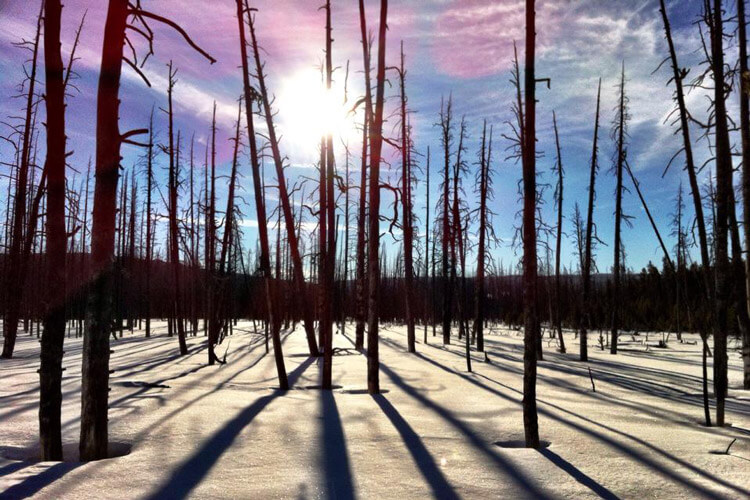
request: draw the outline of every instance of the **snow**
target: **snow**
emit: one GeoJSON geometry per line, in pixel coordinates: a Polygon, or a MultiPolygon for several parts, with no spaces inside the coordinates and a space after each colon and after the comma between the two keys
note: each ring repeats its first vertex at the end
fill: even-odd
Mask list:
{"type": "MultiPolygon", "coordinates": [[[[542,451],[496,446],[496,441],[513,445],[522,439],[522,334],[495,326],[486,341],[490,364],[481,353],[473,353],[473,373],[467,373],[462,341],[446,347],[429,331],[427,347],[422,343],[423,329],[418,327],[417,355],[407,354],[404,327],[384,325],[381,329],[381,396],[366,394],[366,358],[352,349],[353,325],[347,325],[347,336],[335,334],[334,384],[341,387],[329,393],[318,390],[322,360],[307,358],[303,329],[284,333],[284,355],[293,389],[285,393],[276,390],[275,364],[250,323],[241,322],[216,352],[227,355],[227,365],[206,366],[205,336],[188,337],[190,354],[180,358],[176,338],[166,336],[166,324],[158,322],[155,336],[146,340],[139,331],[113,343],[110,407],[110,441],[131,452],[125,456],[89,463],[74,462],[79,432],[81,340],[66,338],[63,387],[63,438],[68,462],[40,462],[0,459],[0,498],[319,498],[514,498],[537,497],[570,498],[750,498],[750,393],[741,390],[741,361],[736,349],[730,355],[727,428],[703,427],[700,344],[696,335],[686,335],[684,345],[671,338],[668,349],[647,348],[641,337],[622,336],[621,353],[614,356],[596,347],[597,333],[590,334],[590,363],[577,362],[578,342],[566,331],[568,354],[559,354],[545,339],[545,361],[539,362],[538,399],[540,437],[551,445],[542,451]],[[597,385],[592,392],[588,366],[597,385]],[[735,437],[729,454],[723,453],[735,437]]],[[[38,340],[22,334],[18,342],[16,359],[0,361],[0,457],[28,457],[38,438],[38,340]]],[[[655,344],[661,336],[653,335],[647,344],[655,344]]]]}

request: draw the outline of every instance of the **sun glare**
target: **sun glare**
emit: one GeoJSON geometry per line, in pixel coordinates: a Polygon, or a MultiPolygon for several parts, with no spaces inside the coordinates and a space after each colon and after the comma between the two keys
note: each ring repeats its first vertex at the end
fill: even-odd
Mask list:
{"type": "Polygon", "coordinates": [[[353,143],[361,134],[357,131],[355,116],[349,113],[353,103],[345,101],[343,85],[335,82],[330,91],[326,89],[319,72],[311,69],[298,73],[282,82],[278,103],[278,107],[284,130],[285,140],[301,150],[308,152],[311,158],[317,157],[321,137],[328,134],[333,136],[335,147],[339,145],[341,141],[353,143]]]}

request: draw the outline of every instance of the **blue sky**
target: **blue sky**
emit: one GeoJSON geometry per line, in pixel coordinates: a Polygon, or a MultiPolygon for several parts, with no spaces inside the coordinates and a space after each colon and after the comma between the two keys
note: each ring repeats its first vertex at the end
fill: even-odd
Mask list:
{"type": "MultiPolygon", "coordinates": [[[[621,63],[625,62],[631,117],[628,156],[669,248],[673,245],[668,225],[680,181],[687,187],[680,157],[662,179],[664,168],[681,143],[666,119],[673,106],[667,65],[652,75],[667,53],[657,0],[607,0],[539,1],[537,76],[551,78],[551,89],[538,89],[538,148],[545,154],[538,162],[540,182],[554,183],[551,168],[555,160],[552,111],[557,113],[565,170],[565,231],[572,237],[572,214],[575,201],[585,207],[597,81],[603,79],[600,171],[595,219],[601,240],[612,242],[615,180],[610,170],[613,144],[609,136],[621,63]]],[[[437,126],[441,98],[452,93],[456,122],[464,115],[468,125],[468,156],[473,171],[464,181],[469,207],[474,208],[474,164],[484,118],[494,127],[495,211],[494,229],[503,242],[492,252],[497,263],[515,264],[520,255],[511,245],[519,204],[517,191],[521,166],[506,158],[509,144],[500,134],[508,133],[513,90],[509,82],[513,40],[524,43],[524,1],[448,0],[419,1],[391,0],[389,10],[388,65],[397,65],[399,44],[403,39],[407,58],[407,88],[416,149],[423,154],[432,147],[432,200],[437,200],[438,167],[442,161],[437,126]]],[[[188,0],[181,2],[143,1],[143,7],[174,19],[219,61],[212,66],[189,48],[175,31],[156,25],[156,53],[143,68],[153,86],[149,89],[128,67],[123,70],[121,130],[146,126],[151,108],[166,105],[166,64],[171,58],[180,71],[175,92],[176,125],[185,137],[196,136],[196,178],[203,179],[202,157],[214,99],[218,108],[221,171],[228,172],[237,98],[242,90],[235,5],[232,0],[188,0]]],[[[258,37],[265,50],[270,87],[277,96],[278,123],[292,181],[315,175],[317,122],[312,114],[318,109],[317,69],[323,57],[324,15],[317,0],[256,0],[258,37]]],[[[83,171],[95,147],[95,96],[106,2],[67,0],[63,14],[63,53],[68,54],[81,15],[88,9],[76,66],[78,91],[69,98],[67,122],[73,168],[83,171]]],[[[23,76],[22,65],[28,55],[11,44],[34,33],[37,0],[0,0],[0,116],[19,116],[23,102],[13,97],[23,76]]],[[[361,52],[356,2],[332,0],[337,96],[343,96],[344,69],[350,60],[348,90],[350,103],[363,93],[361,52]]],[[[625,195],[624,211],[636,218],[623,234],[628,266],[638,270],[650,261],[660,264],[661,251],[634,191],[625,195]]],[[[697,75],[701,56],[696,20],[700,1],[667,1],[680,63],[697,75]]],[[[343,120],[337,126],[353,152],[352,178],[357,179],[360,148],[356,131],[343,120]]],[[[688,95],[688,106],[697,117],[705,115],[707,103],[701,90],[688,95]]],[[[254,247],[254,207],[245,204],[245,236],[249,247],[254,247]]],[[[384,175],[396,180],[400,163],[396,151],[387,151],[384,175]]],[[[424,221],[424,183],[421,179],[415,202],[422,237],[424,221]]],[[[612,264],[612,244],[598,250],[597,262],[601,271],[612,264]]],[[[137,148],[123,148],[123,166],[128,170],[142,153],[137,148]]],[[[563,242],[563,265],[575,268],[572,239],[563,242]]],[[[554,224],[552,189],[546,190],[543,217],[554,224]]],[[[247,203],[253,203],[247,155],[242,158],[247,203]]],[[[398,97],[394,73],[388,93],[388,114],[396,109],[398,97]]],[[[699,165],[709,156],[708,143],[696,140],[696,154],[699,165]]],[[[378,1],[368,1],[369,28],[376,29],[378,1]]],[[[163,141],[166,135],[166,116],[157,112],[156,130],[163,141]]],[[[395,115],[386,123],[386,132],[397,134],[395,115]]],[[[10,148],[0,143],[2,161],[10,160],[10,148]]],[[[337,162],[343,170],[343,147],[337,146],[337,162]]],[[[268,185],[275,183],[271,168],[267,168],[268,185]]],[[[729,112],[735,112],[737,96],[733,94],[729,112]]],[[[158,160],[161,168],[167,164],[163,154],[158,160]]],[[[729,46],[728,60],[737,56],[729,46]]],[[[166,177],[162,168],[158,178],[163,183],[166,177]]]]}

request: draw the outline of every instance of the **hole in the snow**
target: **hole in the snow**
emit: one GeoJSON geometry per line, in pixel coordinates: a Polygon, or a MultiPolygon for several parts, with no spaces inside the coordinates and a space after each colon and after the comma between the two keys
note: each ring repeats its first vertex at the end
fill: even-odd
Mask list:
{"type": "MultiPolygon", "coordinates": [[[[322,386],[320,385],[310,385],[312,386],[307,386],[303,387],[303,389],[312,390],[318,390],[322,388],[322,386]]],[[[344,386],[337,385],[333,385],[332,384],[331,389],[340,389],[344,386]]]]}
{"type": "MultiPolygon", "coordinates": [[[[519,448],[526,448],[525,440],[521,439],[515,440],[504,440],[495,442],[494,444],[502,448],[518,449],[519,448]]],[[[551,443],[548,441],[540,440],[540,449],[549,447],[551,443]]]]}
{"type": "MultiPolygon", "coordinates": [[[[0,457],[10,460],[30,462],[40,462],[40,446],[38,443],[29,447],[18,447],[6,446],[0,447],[0,457]]],[[[117,442],[109,442],[108,447],[108,455],[106,459],[110,459],[124,456],[130,454],[132,447],[131,443],[117,442]]],[[[79,445],[76,441],[69,443],[63,443],[63,462],[80,462],[79,445]]]]}
{"type": "Polygon", "coordinates": [[[151,383],[143,381],[122,381],[120,382],[115,382],[114,385],[119,385],[125,387],[132,387],[153,388],[170,388],[170,386],[168,385],[156,383],[151,383]]]}

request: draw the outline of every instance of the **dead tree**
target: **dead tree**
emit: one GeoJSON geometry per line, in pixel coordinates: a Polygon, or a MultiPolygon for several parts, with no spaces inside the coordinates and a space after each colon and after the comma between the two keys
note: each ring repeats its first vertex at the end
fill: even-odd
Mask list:
{"type": "Polygon", "coordinates": [[[537,275],[536,200],[537,196],[536,177],[536,130],[535,123],[536,105],[535,88],[536,84],[535,69],[535,43],[536,39],[535,0],[526,0],[526,38],[524,87],[525,91],[525,115],[523,131],[523,197],[524,201],[523,216],[523,270],[524,334],[523,416],[526,447],[539,448],[539,437],[536,402],[536,388],[538,327],[539,321],[537,310],[537,275]]]}
{"type": "Polygon", "coordinates": [[[724,427],[725,401],[727,390],[727,336],[730,284],[732,280],[727,241],[729,218],[733,174],[731,152],[725,97],[722,0],[714,0],[711,15],[713,19],[711,34],[711,67],[715,81],[713,98],[715,130],[716,168],[716,223],[714,228],[716,275],[716,285],[714,347],[714,392],[716,396],[716,424],[724,427]]]}
{"type": "Polygon", "coordinates": [[[443,148],[444,159],[441,200],[442,204],[441,216],[441,278],[443,298],[442,324],[443,344],[450,344],[452,297],[449,279],[449,266],[451,231],[450,204],[450,163],[452,139],[452,95],[446,104],[441,100],[440,124],[441,132],[441,144],[443,148]]]}
{"type": "Polygon", "coordinates": [[[626,128],[628,119],[627,100],[625,92],[625,72],[623,63],[620,83],[618,87],[620,95],[612,135],[616,142],[615,175],[616,179],[615,202],[614,243],[613,288],[612,322],[611,327],[610,354],[616,354],[617,350],[621,304],[621,254],[622,250],[621,241],[621,224],[624,218],[622,209],[623,175],[626,159],[626,128]]]}
{"type": "MultiPolygon", "coordinates": [[[[332,383],[332,358],[333,352],[332,339],[332,313],[334,289],[336,246],[335,216],[334,177],[334,156],[332,134],[328,129],[325,136],[325,146],[320,154],[324,161],[321,165],[321,183],[320,187],[321,193],[321,224],[320,229],[322,250],[321,261],[322,280],[320,322],[321,338],[324,342],[323,357],[322,389],[330,391],[332,383]]],[[[333,70],[332,61],[332,32],[330,0],[326,0],[325,8],[326,16],[325,82],[327,92],[331,91],[333,70]]]]}
{"type": "Polygon", "coordinates": [[[7,256],[8,262],[8,270],[6,287],[18,288],[18,293],[11,293],[7,295],[6,315],[3,329],[4,335],[3,351],[0,357],[10,359],[13,355],[16,339],[27,269],[27,263],[24,257],[24,223],[26,219],[29,170],[30,170],[35,102],[36,75],[40,36],[43,20],[44,1],[42,1],[37,21],[37,26],[34,41],[29,43],[23,42],[21,46],[31,45],[31,68],[28,76],[24,123],[21,141],[20,158],[16,174],[15,193],[13,201],[13,222],[10,232],[10,248],[7,256]]]}
{"type": "MultiPolygon", "coordinates": [[[[697,175],[697,169],[694,161],[690,131],[690,116],[686,107],[683,83],[688,74],[688,70],[680,67],[678,61],[672,37],[670,24],[664,0],[660,0],[660,7],[669,51],[672,70],[672,80],[675,85],[674,99],[676,103],[676,109],[679,114],[679,128],[683,141],[683,148],[676,153],[674,158],[683,150],[685,155],[685,170],[687,171],[693,202],[695,221],[698,230],[700,254],[703,271],[705,294],[709,303],[713,303],[714,293],[714,284],[711,269],[711,261],[702,201],[697,175]]],[[[707,381],[704,380],[704,410],[706,425],[711,425],[707,387],[707,381]]],[[[705,353],[708,348],[707,339],[707,329],[701,327],[700,331],[705,353]]],[[[708,371],[704,367],[704,372],[708,371]]]]}
{"type": "Polygon", "coordinates": [[[415,309],[413,286],[414,277],[413,254],[412,200],[411,191],[412,178],[411,173],[410,151],[411,147],[407,121],[407,108],[405,59],[402,40],[400,65],[398,71],[400,86],[400,106],[402,173],[401,179],[402,221],[404,256],[405,294],[405,317],[407,329],[407,352],[416,352],[415,329],[415,321],[414,317],[415,309]]]}
{"type": "Polygon", "coordinates": [[[593,143],[590,168],[589,187],[585,239],[585,254],[583,258],[582,278],[583,284],[582,302],[583,310],[580,332],[580,361],[588,361],[588,328],[592,325],[590,296],[591,290],[591,278],[595,232],[593,217],[596,194],[595,186],[596,176],[598,169],[598,141],[601,95],[601,77],[598,86],[593,143]]]}
{"type": "Polygon", "coordinates": [[[138,3],[134,4],[124,0],[110,0],[104,30],[102,57],[97,99],[97,124],[96,179],[94,198],[92,235],[92,284],[88,298],[83,348],[82,387],[82,408],[80,456],[83,461],[107,457],[107,426],[109,363],[109,336],[111,325],[112,264],[114,252],[115,207],[120,159],[120,148],[123,143],[133,143],[131,136],[148,132],[140,129],[120,134],[118,119],[119,115],[119,91],[123,60],[139,74],[143,76],[135,60],[128,59],[123,53],[127,38],[126,29],[146,37],[150,47],[154,37],[147,23],[153,21],[169,25],[178,31],[193,48],[213,62],[213,58],[196,46],[181,27],[167,19],[145,10],[138,3]],[[139,28],[133,23],[138,23],[146,29],[139,28]]]}
{"type": "MultiPolygon", "coordinates": [[[[424,271],[425,287],[429,285],[430,242],[429,234],[430,230],[430,148],[428,144],[427,151],[426,172],[425,189],[426,193],[425,212],[425,267],[424,271]]],[[[432,312],[434,305],[434,301],[430,301],[428,294],[425,294],[425,299],[423,320],[424,324],[424,343],[427,344],[427,338],[428,324],[432,322],[434,327],[432,312]]]]}
{"type": "Polygon", "coordinates": [[[41,341],[40,386],[40,405],[39,414],[41,461],[62,461],[61,420],[61,410],[62,396],[61,391],[63,346],[65,331],[66,278],[65,271],[67,237],[65,227],[65,183],[66,171],[65,100],[64,71],[61,53],[60,40],[62,4],[60,0],[45,0],[44,5],[44,53],[45,61],[47,124],[47,155],[45,165],[47,173],[47,213],[46,217],[47,245],[47,301],[45,309],[44,330],[41,341]]]}
{"type": "Polygon", "coordinates": [[[383,139],[382,132],[383,124],[386,57],[386,39],[388,0],[381,0],[380,7],[380,16],[378,34],[378,57],[376,79],[375,108],[369,133],[370,149],[370,167],[369,190],[370,208],[369,219],[368,259],[369,303],[368,312],[367,371],[368,393],[373,394],[380,394],[379,373],[379,342],[378,338],[379,320],[379,296],[380,274],[379,249],[380,243],[379,225],[380,195],[380,167],[383,139]]]}
{"type": "Polygon", "coordinates": [[[153,161],[155,157],[154,146],[153,117],[153,108],[152,108],[149,121],[149,133],[148,146],[146,156],[147,165],[146,180],[146,237],[145,248],[145,281],[145,334],[146,338],[151,336],[151,291],[152,293],[151,281],[153,250],[152,244],[153,240],[152,201],[152,192],[154,188],[153,161]]]}
{"type": "Polygon", "coordinates": [[[260,48],[257,42],[254,27],[254,17],[250,14],[248,15],[251,40],[256,67],[256,76],[258,83],[263,110],[268,130],[268,138],[276,171],[287,236],[293,262],[293,273],[294,281],[298,291],[303,297],[301,301],[304,323],[310,356],[318,356],[319,352],[315,337],[313,313],[309,301],[304,299],[306,288],[303,265],[299,249],[298,238],[295,229],[295,223],[286,183],[283,160],[273,121],[273,115],[270,101],[266,86],[263,65],[260,58],[260,48]]]}
{"type": "Polygon", "coordinates": [[[563,231],[563,180],[564,174],[558,130],[555,112],[553,110],[553,120],[557,158],[554,169],[557,174],[557,183],[555,191],[555,199],[557,203],[557,218],[555,260],[555,315],[554,319],[557,332],[557,336],[560,343],[559,351],[564,354],[566,351],[562,330],[561,307],[561,289],[560,276],[561,254],[561,247],[563,231]]]}
{"type": "Polygon", "coordinates": [[[491,160],[492,140],[492,128],[487,138],[487,128],[485,119],[483,126],[478,177],[478,181],[480,201],[478,216],[479,220],[479,227],[477,253],[475,301],[475,315],[473,332],[476,340],[476,350],[484,353],[485,292],[487,249],[487,239],[491,235],[487,234],[492,230],[488,223],[491,213],[488,203],[492,196],[491,160]]]}
{"type": "MultiPolygon", "coordinates": [[[[743,209],[743,228],[745,247],[750,247],[750,191],[750,71],[748,67],[747,42],[745,4],[745,0],[737,0],[738,30],[740,81],[740,121],[742,145],[742,187],[743,209]]],[[[743,365],[744,369],[743,384],[744,389],[750,389],[750,330],[743,328],[742,349],[743,365]]],[[[747,301],[745,309],[750,312],[750,259],[745,260],[745,293],[747,301]]]]}
{"type": "Polygon", "coordinates": [[[371,65],[369,36],[367,30],[364,0],[359,0],[360,31],[363,54],[365,89],[363,126],[362,135],[362,151],[360,181],[360,195],[358,213],[357,244],[356,289],[356,311],[355,348],[361,351],[364,347],[364,338],[365,326],[368,315],[368,303],[367,294],[369,290],[366,253],[367,211],[367,183],[368,133],[372,119],[372,102],[370,69],[371,65]]]}
{"type": "Polygon", "coordinates": [[[260,167],[260,159],[256,139],[253,109],[253,104],[257,99],[257,94],[250,83],[250,76],[245,29],[245,19],[242,0],[236,0],[243,76],[243,85],[248,141],[250,147],[251,167],[253,179],[254,196],[258,226],[260,249],[259,263],[264,286],[264,291],[268,321],[270,325],[280,389],[285,390],[289,387],[280,338],[281,315],[275,307],[276,301],[275,286],[271,276],[270,265],[270,252],[265,203],[265,194],[263,188],[260,167]]]}
{"type": "MultiPolygon", "coordinates": [[[[169,70],[167,95],[168,99],[168,108],[166,112],[168,116],[168,130],[169,182],[168,186],[169,196],[168,216],[169,222],[169,249],[173,283],[172,296],[172,307],[173,317],[176,322],[180,355],[184,355],[188,353],[184,326],[180,276],[180,235],[177,220],[178,214],[179,154],[179,132],[178,136],[178,147],[175,151],[174,142],[173,111],[173,89],[177,82],[176,78],[177,70],[173,69],[172,60],[168,65],[169,70]]],[[[211,344],[211,337],[208,342],[211,344]]]]}

